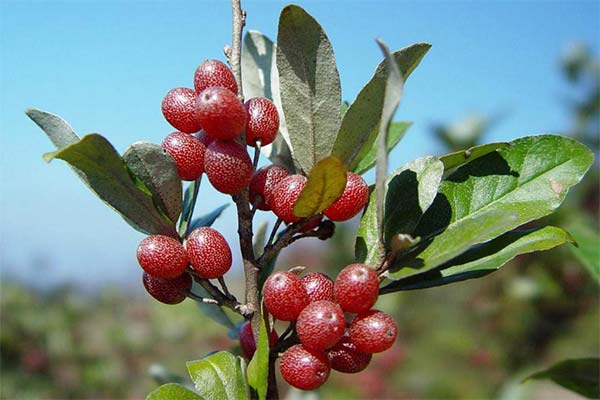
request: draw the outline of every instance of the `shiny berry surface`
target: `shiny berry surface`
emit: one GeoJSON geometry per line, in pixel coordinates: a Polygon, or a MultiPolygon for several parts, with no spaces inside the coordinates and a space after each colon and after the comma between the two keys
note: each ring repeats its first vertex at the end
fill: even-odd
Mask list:
{"type": "Polygon", "coordinates": [[[337,371],[345,373],[356,373],[365,369],[369,364],[372,358],[372,354],[358,350],[355,344],[350,341],[350,337],[346,333],[327,353],[327,354],[331,364],[331,368],[337,371]]]}
{"type": "Polygon", "coordinates": [[[322,350],[330,348],[338,342],[344,334],[346,324],[343,311],[339,305],[329,300],[321,300],[311,303],[305,307],[299,315],[296,324],[296,330],[301,343],[307,348],[317,350],[322,350]]]}
{"type": "MultiPolygon", "coordinates": [[[[240,345],[242,352],[246,359],[251,360],[256,350],[256,345],[251,325],[249,321],[245,321],[242,325],[239,333],[240,345]]],[[[277,341],[278,337],[276,331],[272,329],[269,342],[271,347],[274,346],[277,341]]]]}
{"type": "Polygon", "coordinates": [[[256,170],[252,177],[249,188],[250,202],[255,205],[259,209],[265,211],[271,210],[270,203],[274,189],[281,181],[290,174],[282,167],[274,165],[268,165],[260,168],[256,170]]]}
{"type": "Polygon", "coordinates": [[[330,364],[326,354],[321,351],[310,350],[301,345],[294,345],[284,352],[280,362],[280,371],[282,376],[290,385],[302,390],[313,390],[319,387],[328,379],[330,372],[330,364]]]}
{"type": "Polygon", "coordinates": [[[140,265],[148,274],[158,277],[165,278],[173,278],[182,274],[188,266],[188,258],[184,248],[179,241],[173,238],[162,235],[152,235],[143,239],[140,243],[137,250],[137,258],[140,265]]]}
{"type": "Polygon", "coordinates": [[[196,110],[196,102],[197,96],[195,91],[188,88],[179,87],[171,90],[167,93],[162,102],[162,112],[165,118],[173,127],[182,132],[189,133],[198,132],[201,128],[201,123],[196,110]]]}
{"type": "Polygon", "coordinates": [[[273,102],[265,98],[259,97],[248,100],[244,105],[246,113],[246,143],[250,146],[255,146],[257,141],[260,140],[261,146],[267,145],[273,142],[279,130],[279,118],[277,110],[273,102]]]}
{"type": "Polygon", "coordinates": [[[364,180],[360,175],[351,172],[347,172],[347,181],[346,186],[341,196],[323,212],[328,218],[334,221],[345,221],[353,217],[363,210],[369,199],[369,191],[368,186],[364,180]]]}
{"type": "Polygon", "coordinates": [[[352,320],[349,330],[351,342],[355,344],[357,349],[369,353],[377,353],[382,352],[390,348],[394,343],[396,339],[398,331],[397,325],[391,316],[381,311],[375,310],[371,310],[358,315],[352,320]]]}
{"type": "Polygon", "coordinates": [[[269,276],[265,282],[263,288],[263,303],[271,315],[276,319],[284,321],[294,321],[309,302],[304,286],[296,275],[289,272],[284,271],[277,272],[269,276]]]}
{"type": "Polygon", "coordinates": [[[298,174],[285,177],[275,188],[272,195],[271,202],[272,211],[286,223],[292,223],[300,221],[302,219],[293,215],[293,208],[303,189],[306,184],[307,178],[298,174]]]}
{"type": "Polygon", "coordinates": [[[175,278],[169,279],[152,276],[145,271],[143,274],[143,284],[147,292],[155,299],[162,303],[171,305],[180,303],[186,299],[188,291],[192,288],[192,279],[189,273],[184,273],[175,278]]]}
{"type": "Polygon", "coordinates": [[[226,240],[219,232],[212,228],[208,227],[202,227],[192,231],[187,240],[186,245],[186,250],[193,268],[202,277],[208,279],[214,279],[223,276],[230,268],[232,264],[232,256],[230,248],[226,240]]]}
{"type": "Polygon", "coordinates": [[[218,60],[206,60],[197,67],[194,76],[194,85],[196,93],[200,93],[207,88],[212,87],[223,87],[237,94],[238,88],[233,74],[230,68],[222,62],[218,60]]]}
{"type": "Polygon", "coordinates": [[[333,280],[324,274],[317,272],[313,272],[304,276],[300,279],[306,290],[310,302],[313,302],[321,300],[325,300],[334,301],[334,284],[333,280]]]}
{"type": "Polygon", "coordinates": [[[338,275],[334,284],[334,295],[335,299],[345,312],[360,313],[369,310],[375,303],[378,297],[379,291],[379,280],[375,271],[366,264],[351,264],[344,268],[338,275]]]}
{"type": "Polygon", "coordinates": [[[188,134],[181,132],[175,132],[170,134],[163,140],[162,147],[175,161],[178,173],[181,179],[187,181],[192,181],[197,179],[202,173],[204,169],[204,160],[206,148],[204,144],[193,135],[188,134]]]}
{"type": "Polygon", "coordinates": [[[249,185],[252,177],[253,169],[252,162],[246,150],[246,147],[234,141],[215,141],[208,146],[206,151],[204,167],[207,177],[214,188],[219,191],[226,194],[236,194],[249,185]]]}
{"type": "Polygon", "coordinates": [[[243,106],[236,95],[230,91],[222,87],[209,87],[200,93],[197,98],[196,105],[197,116],[203,129],[210,137],[220,140],[227,140],[236,138],[241,134],[245,126],[246,120],[246,114],[243,106]]]}

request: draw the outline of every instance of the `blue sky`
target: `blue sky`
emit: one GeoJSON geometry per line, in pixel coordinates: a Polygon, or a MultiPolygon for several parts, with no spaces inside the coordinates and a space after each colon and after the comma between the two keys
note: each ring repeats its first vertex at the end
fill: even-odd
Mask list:
{"type": "MultiPolygon", "coordinates": [[[[91,284],[116,281],[127,285],[136,284],[140,276],[134,253],[141,236],[89,192],[60,160],[46,166],[40,154],[53,149],[49,141],[22,113],[27,107],[35,107],[58,113],[68,120],[80,135],[97,131],[109,138],[120,152],[137,140],[159,142],[172,130],[160,113],[160,103],[165,93],[174,86],[192,86],[193,70],[206,58],[222,58],[222,47],[230,41],[230,7],[228,1],[0,1],[0,85],[1,180],[3,185],[0,197],[0,251],[3,272],[22,277],[37,277],[44,285],[69,280],[91,284]]],[[[560,74],[558,59],[573,40],[587,42],[598,54],[600,37],[600,4],[596,1],[497,1],[446,2],[438,1],[302,1],[298,2],[322,24],[332,42],[340,71],[344,99],[352,101],[382,58],[373,38],[380,37],[394,50],[419,41],[430,41],[434,46],[408,82],[397,119],[414,121],[414,125],[391,159],[392,168],[416,157],[443,151],[428,129],[434,122],[448,122],[472,112],[507,112],[506,118],[489,133],[488,140],[507,140],[528,134],[565,131],[569,124],[562,97],[569,91],[560,74]]],[[[278,1],[244,1],[248,13],[247,28],[259,30],[275,40],[279,10],[287,3],[278,1]]],[[[229,200],[204,186],[198,205],[199,215],[229,200]]],[[[231,206],[215,226],[235,243],[234,211],[231,206]]]]}

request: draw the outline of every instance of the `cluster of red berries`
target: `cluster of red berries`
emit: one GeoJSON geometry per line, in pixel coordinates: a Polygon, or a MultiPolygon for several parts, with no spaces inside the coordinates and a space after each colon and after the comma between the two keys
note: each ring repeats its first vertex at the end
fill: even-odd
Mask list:
{"type": "Polygon", "coordinates": [[[290,385],[303,390],[312,390],[318,388],[328,379],[331,369],[346,373],[356,373],[365,369],[371,360],[372,354],[384,351],[391,347],[396,339],[398,328],[392,317],[380,311],[371,309],[377,300],[379,292],[379,280],[374,270],[363,264],[351,264],[344,268],[339,274],[335,282],[324,274],[318,273],[310,273],[301,278],[290,272],[278,272],[271,275],[266,281],[263,288],[263,300],[267,309],[275,319],[286,321],[295,321],[295,330],[300,343],[291,347],[284,352],[280,362],[280,370],[283,377],[290,385]],[[345,314],[357,314],[347,323],[345,314]]]}

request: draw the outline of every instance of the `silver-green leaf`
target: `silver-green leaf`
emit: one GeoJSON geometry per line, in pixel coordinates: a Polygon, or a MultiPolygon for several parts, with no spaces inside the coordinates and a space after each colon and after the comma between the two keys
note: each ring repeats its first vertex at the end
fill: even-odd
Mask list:
{"type": "Polygon", "coordinates": [[[225,351],[220,351],[198,360],[186,362],[188,371],[198,393],[204,398],[214,400],[245,400],[249,398],[248,387],[245,381],[240,359],[232,354],[225,351]]]}

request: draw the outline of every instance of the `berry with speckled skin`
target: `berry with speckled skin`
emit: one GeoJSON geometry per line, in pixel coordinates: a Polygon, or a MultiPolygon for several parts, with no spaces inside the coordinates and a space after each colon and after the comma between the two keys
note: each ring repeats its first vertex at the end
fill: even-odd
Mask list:
{"type": "Polygon", "coordinates": [[[360,313],[369,310],[375,303],[378,297],[379,291],[379,280],[375,271],[364,264],[355,263],[357,264],[351,264],[344,268],[337,276],[334,286],[334,295],[335,299],[345,312],[360,313]]]}
{"type": "Polygon", "coordinates": [[[202,227],[192,231],[187,240],[186,245],[186,250],[193,268],[202,277],[208,279],[214,279],[223,276],[230,268],[232,264],[232,256],[230,248],[226,240],[219,232],[212,228],[208,227],[202,227]]]}
{"type": "Polygon", "coordinates": [[[184,248],[181,243],[174,238],[162,235],[152,235],[143,239],[140,243],[137,250],[137,258],[140,265],[147,273],[154,276],[164,278],[174,278],[181,275],[187,267],[188,263],[188,258],[184,248]]]}
{"type": "Polygon", "coordinates": [[[204,160],[206,148],[204,144],[194,136],[181,132],[175,132],[170,134],[163,140],[162,147],[175,161],[178,173],[181,179],[187,181],[197,180],[204,170],[204,160]]]}
{"type": "Polygon", "coordinates": [[[331,368],[337,371],[345,373],[356,373],[365,369],[369,364],[372,358],[372,354],[361,351],[357,349],[355,344],[351,342],[349,335],[345,334],[340,341],[333,346],[327,353],[329,359],[331,364],[331,368]]]}
{"type": "Polygon", "coordinates": [[[196,110],[198,118],[203,129],[208,135],[215,139],[222,140],[227,140],[237,138],[242,132],[246,123],[246,114],[243,106],[236,95],[230,91],[222,87],[209,87],[200,93],[197,98],[196,105],[196,110]]]}
{"type": "Polygon", "coordinates": [[[192,286],[192,278],[188,273],[184,273],[175,278],[167,279],[153,276],[144,271],[143,276],[143,284],[148,293],[154,298],[160,302],[171,305],[180,303],[186,299],[188,293],[192,286]]]}
{"type": "Polygon", "coordinates": [[[300,313],[309,303],[306,291],[298,276],[290,272],[284,271],[273,273],[268,277],[263,286],[263,301],[265,306],[275,319],[286,321],[295,321],[300,313]]]}
{"type": "Polygon", "coordinates": [[[326,300],[321,300],[311,303],[305,307],[299,315],[296,324],[296,328],[297,334],[302,344],[307,348],[317,350],[322,350],[330,348],[338,342],[344,334],[346,324],[344,314],[340,306],[332,301],[326,300]]]}
{"type": "Polygon", "coordinates": [[[258,209],[266,211],[271,210],[270,202],[274,188],[285,178],[290,174],[282,167],[274,165],[270,165],[259,168],[253,175],[249,187],[250,202],[255,205],[258,209]]]}
{"type": "Polygon", "coordinates": [[[275,215],[287,223],[292,223],[300,221],[301,217],[296,217],[293,213],[293,208],[306,184],[307,178],[296,173],[285,178],[277,185],[273,191],[271,199],[271,207],[275,215]]]}
{"type": "Polygon", "coordinates": [[[334,284],[333,280],[324,274],[317,272],[313,272],[304,276],[300,279],[306,290],[310,302],[313,302],[321,300],[325,300],[334,301],[334,284]]]}
{"type": "Polygon", "coordinates": [[[319,387],[328,379],[330,372],[330,364],[326,354],[321,351],[316,351],[307,349],[302,345],[294,345],[284,352],[280,362],[280,371],[283,378],[291,385],[302,390],[313,390],[319,387]]]}
{"type": "Polygon", "coordinates": [[[347,181],[346,186],[341,196],[323,212],[328,218],[334,221],[345,221],[355,216],[364,208],[368,201],[369,197],[369,192],[367,184],[361,176],[351,172],[347,172],[347,181]]]}
{"type": "Polygon", "coordinates": [[[250,146],[256,146],[256,142],[260,140],[262,146],[272,143],[276,136],[279,128],[279,118],[277,110],[272,101],[262,97],[249,99],[244,105],[246,116],[246,143],[250,146]]]}
{"type": "Polygon", "coordinates": [[[208,146],[206,151],[204,168],[207,176],[213,187],[219,191],[226,194],[236,194],[249,185],[252,177],[253,169],[252,162],[244,146],[237,142],[233,141],[215,141],[208,146]]]}
{"type": "Polygon", "coordinates": [[[349,330],[351,342],[355,344],[357,349],[369,353],[377,353],[382,352],[390,348],[394,343],[397,336],[398,328],[392,317],[382,311],[376,310],[371,310],[358,315],[352,320],[349,330]]]}
{"type": "MultiPolygon", "coordinates": [[[[250,360],[253,356],[256,350],[256,345],[250,322],[246,321],[242,325],[240,329],[239,337],[240,341],[240,346],[243,354],[246,358],[250,360]]],[[[275,330],[272,329],[269,342],[271,347],[274,346],[278,339],[278,336],[275,330]]]]}
{"type": "Polygon", "coordinates": [[[197,67],[194,76],[194,85],[196,93],[200,93],[207,88],[212,87],[223,87],[234,93],[237,93],[238,87],[232,72],[224,63],[218,60],[206,60],[197,67]]]}
{"type": "Polygon", "coordinates": [[[187,133],[193,133],[201,130],[201,122],[196,110],[196,102],[197,96],[195,91],[188,88],[179,87],[171,90],[167,93],[162,102],[162,112],[166,120],[179,131],[187,133]]]}

